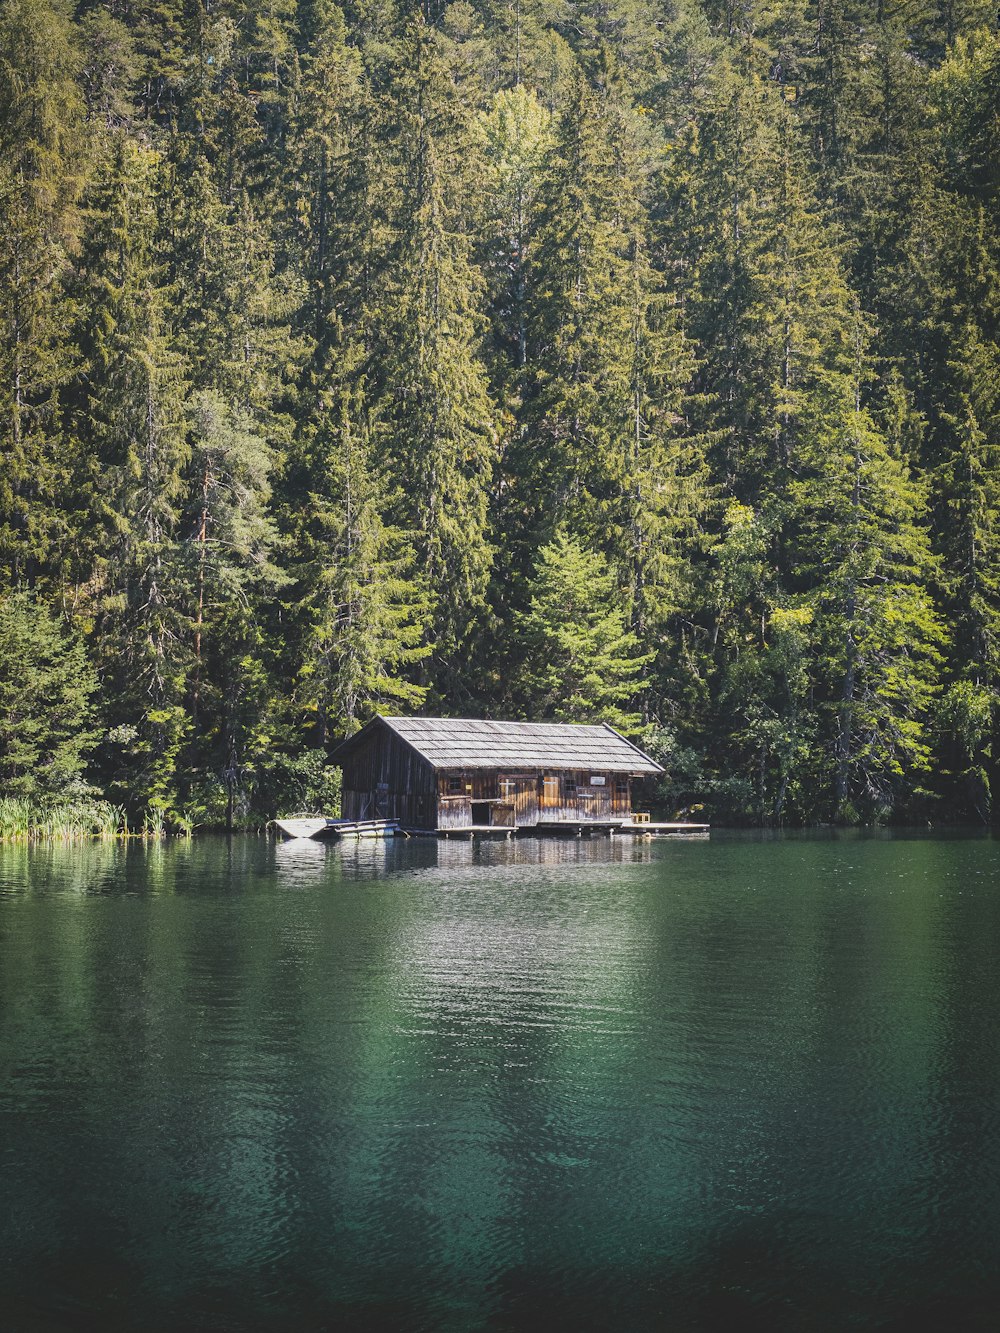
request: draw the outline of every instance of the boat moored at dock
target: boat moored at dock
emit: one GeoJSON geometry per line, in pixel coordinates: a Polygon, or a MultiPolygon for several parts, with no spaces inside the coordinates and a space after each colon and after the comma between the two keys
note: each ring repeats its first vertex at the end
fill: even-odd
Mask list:
{"type": "Polygon", "coordinates": [[[342,819],[319,815],[306,815],[277,818],[273,822],[288,839],[332,839],[393,837],[399,830],[398,821],[385,819],[365,820],[342,819]]]}
{"type": "Polygon", "coordinates": [[[336,840],[422,836],[445,838],[505,838],[529,836],[631,836],[645,839],[669,837],[709,837],[710,825],[674,822],[664,823],[660,822],[547,820],[525,828],[497,825],[452,826],[438,829],[404,828],[396,820],[379,820],[359,821],[314,815],[274,819],[274,823],[288,839],[336,840]]]}

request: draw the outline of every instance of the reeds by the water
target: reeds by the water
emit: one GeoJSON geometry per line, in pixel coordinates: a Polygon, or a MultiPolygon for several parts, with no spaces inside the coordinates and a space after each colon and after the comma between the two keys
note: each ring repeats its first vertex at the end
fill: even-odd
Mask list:
{"type": "Polygon", "coordinates": [[[102,800],[82,800],[52,803],[40,806],[22,798],[0,798],[0,842],[69,841],[123,837],[129,833],[123,808],[102,800]]]}

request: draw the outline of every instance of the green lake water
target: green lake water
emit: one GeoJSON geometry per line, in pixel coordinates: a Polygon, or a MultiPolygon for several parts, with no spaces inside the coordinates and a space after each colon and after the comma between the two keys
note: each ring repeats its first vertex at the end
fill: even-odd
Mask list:
{"type": "Polygon", "coordinates": [[[0,851],[0,1324],[6,1330],[468,1330],[709,1330],[992,1329],[1000,1322],[1000,846],[989,838],[890,835],[762,838],[716,835],[709,842],[535,841],[475,844],[424,840],[330,846],[248,840],[0,851]]]}

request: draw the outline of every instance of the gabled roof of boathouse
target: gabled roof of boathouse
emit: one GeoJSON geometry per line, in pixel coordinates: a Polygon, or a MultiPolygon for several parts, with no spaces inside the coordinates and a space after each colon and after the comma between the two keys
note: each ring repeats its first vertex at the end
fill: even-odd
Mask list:
{"type": "Polygon", "coordinates": [[[385,726],[436,769],[586,770],[626,773],[639,776],[662,773],[664,768],[607,724],[530,723],[449,718],[391,717],[379,716],[337,748],[332,757],[338,763],[375,730],[385,726]]]}

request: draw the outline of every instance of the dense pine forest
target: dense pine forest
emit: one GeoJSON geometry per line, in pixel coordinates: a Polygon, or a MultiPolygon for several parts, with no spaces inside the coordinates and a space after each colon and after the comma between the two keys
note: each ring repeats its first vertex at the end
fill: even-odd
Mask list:
{"type": "Polygon", "coordinates": [[[0,795],[36,806],[111,801],[140,830],[258,822],[280,808],[334,805],[333,745],[377,711],[613,722],[665,763],[664,809],[700,806],[715,819],[758,823],[990,820],[1000,771],[1000,54],[996,7],[978,0],[347,0],[4,0],[0,12],[0,795]]]}

